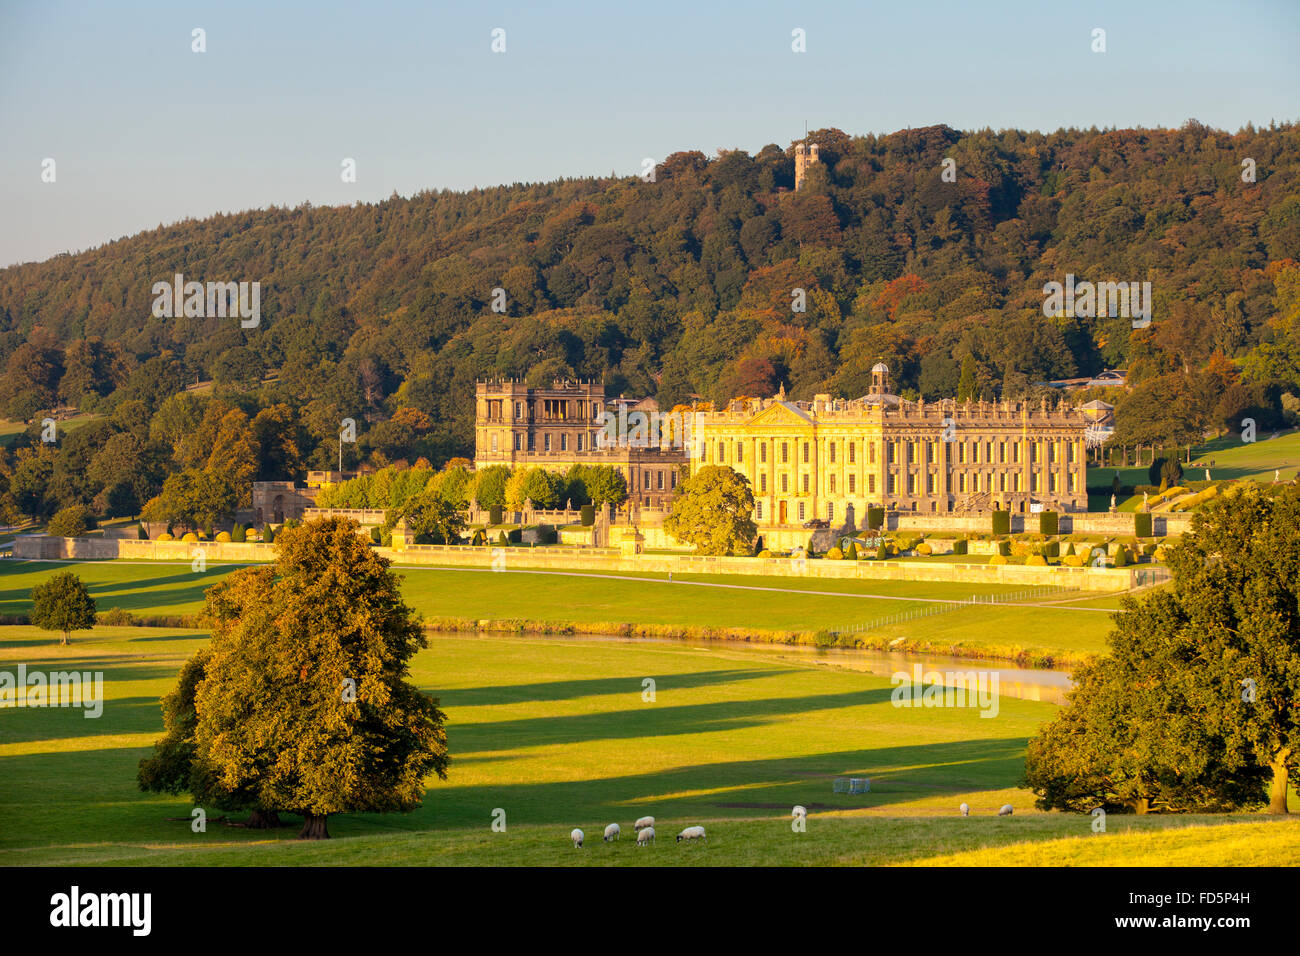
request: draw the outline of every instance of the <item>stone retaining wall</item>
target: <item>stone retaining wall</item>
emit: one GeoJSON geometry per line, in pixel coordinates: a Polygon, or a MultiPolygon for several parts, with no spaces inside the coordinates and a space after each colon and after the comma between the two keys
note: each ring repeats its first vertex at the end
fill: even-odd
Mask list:
{"type": "MultiPolygon", "coordinates": [[[[508,569],[571,570],[599,572],[740,574],[870,581],[915,581],[1071,587],[1094,592],[1111,592],[1129,589],[1149,580],[1156,570],[1143,566],[1115,569],[909,562],[799,560],[786,557],[761,558],[658,554],[624,555],[618,549],[490,547],[421,545],[404,549],[376,548],[376,552],[401,565],[492,568],[494,556],[508,569]]],[[[253,562],[274,560],[275,544],[219,542],[167,542],[37,536],[19,536],[14,543],[14,558],[41,560],[91,560],[124,559],[190,562],[199,548],[209,562],[253,562]]]]}

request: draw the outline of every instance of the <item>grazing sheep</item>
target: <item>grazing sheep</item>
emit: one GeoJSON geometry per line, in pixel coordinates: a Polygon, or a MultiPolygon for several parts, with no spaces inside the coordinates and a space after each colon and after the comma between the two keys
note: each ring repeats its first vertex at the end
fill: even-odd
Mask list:
{"type": "Polygon", "coordinates": [[[701,826],[694,826],[684,829],[677,837],[678,844],[684,840],[690,841],[697,839],[706,840],[705,828],[701,826]]]}
{"type": "Polygon", "coordinates": [[[583,846],[584,834],[582,830],[575,828],[571,833],[571,838],[574,844],[575,848],[580,848],[583,846]]]}
{"type": "Polygon", "coordinates": [[[637,834],[636,841],[638,847],[646,845],[655,840],[655,832],[653,826],[648,826],[639,830],[637,834]]]}
{"type": "Polygon", "coordinates": [[[655,823],[655,818],[652,816],[645,816],[638,819],[634,824],[634,829],[639,831],[647,827],[653,827],[655,823]]]}
{"type": "Polygon", "coordinates": [[[998,816],[1008,816],[1013,815],[1014,809],[1010,803],[1002,806],[998,812],[998,816]]]}
{"type": "Polygon", "coordinates": [[[965,817],[969,816],[970,812],[970,806],[964,802],[960,804],[959,810],[960,809],[961,816],[965,817]]]}
{"type": "Polygon", "coordinates": [[[621,829],[618,823],[611,823],[605,828],[603,838],[606,843],[620,838],[621,829]]]}

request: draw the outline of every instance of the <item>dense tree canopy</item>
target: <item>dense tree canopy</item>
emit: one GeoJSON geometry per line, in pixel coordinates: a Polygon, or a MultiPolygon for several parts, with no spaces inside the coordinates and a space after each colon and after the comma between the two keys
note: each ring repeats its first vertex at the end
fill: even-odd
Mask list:
{"type": "Polygon", "coordinates": [[[414,196],[337,208],[274,208],[180,222],[81,253],[0,270],[0,414],[29,422],[61,403],[109,416],[80,452],[40,448],[37,423],[0,462],[5,478],[29,470],[0,504],[40,517],[77,502],[122,512],[144,506],[171,470],[224,468],[236,486],[251,478],[292,478],[337,464],[342,420],[357,422],[357,443],[343,443],[345,465],[445,461],[473,450],[473,382],[495,375],[546,383],[558,375],[602,380],[611,394],[655,395],[663,408],[785,388],[796,399],[822,391],[853,398],[868,391],[871,365],[884,360],[905,397],[1038,397],[1039,382],[1124,366],[1138,390],[1080,395],[1120,401],[1117,442],[1171,447],[1248,418],[1275,428],[1300,387],[1300,129],[1289,124],[1229,133],[1191,122],[1169,130],[958,131],[940,126],[854,138],[832,128],[811,133],[822,155],[803,189],[793,193],[793,148],[673,154],[650,183],[636,177],[583,179],[414,196]],[[260,281],[263,321],[254,329],[223,318],[150,319],[151,283],[179,272],[196,281],[260,281]],[[1077,281],[1151,282],[1153,322],[1138,330],[1123,316],[1044,315],[1045,283],[1077,281]],[[126,433],[138,443],[140,469],[123,469],[126,433]],[[1255,160],[1256,181],[1242,181],[1242,158],[1255,160]],[[956,163],[955,183],[939,176],[946,157],[956,163]],[[495,288],[505,292],[505,313],[492,311],[495,288]]]}
{"type": "Polygon", "coordinates": [[[196,801],[304,816],[303,837],[327,838],[326,819],[331,813],[406,811],[419,805],[429,773],[445,777],[448,761],[442,711],[407,680],[411,658],[426,642],[416,617],[402,599],[397,577],[357,534],[355,522],[333,518],[286,529],[276,538],[279,554],[276,565],[239,570],[208,590],[207,613],[212,622],[212,641],[182,673],[181,687],[164,704],[168,732],[139,771],[142,788],[192,791],[196,801]]]}
{"type": "Polygon", "coordinates": [[[1109,642],[1112,654],[1076,672],[1071,703],[1029,743],[1025,782],[1037,793],[1040,807],[1080,810],[1101,806],[1175,810],[1217,810],[1267,805],[1273,813],[1287,813],[1287,780],[1300,769],[1300,486],[1286,485],[1274,497],[1251,485],[1236,485],[1193,517],[1192,529],[1169,554],[1174,583],[1138,598],[1126,597],[1109,642]]]}

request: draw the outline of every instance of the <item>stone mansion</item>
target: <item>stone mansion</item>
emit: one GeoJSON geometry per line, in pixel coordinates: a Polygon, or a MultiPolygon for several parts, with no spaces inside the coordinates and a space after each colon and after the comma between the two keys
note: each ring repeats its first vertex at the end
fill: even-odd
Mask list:
{"type": "MultiPolygon", "coordinates": [[[[811,402],[786,401],[783,391],[775,398],[735,400],[725,410],[693,412],[688,428],[645,445],[598,443],[603,413],[614,411],[598,384],[557,383],[552,389],[534,389],[515,383],[479,383],[475,467],[498,463],[567,469],[574,462],[616,464],[629,479],[629,499],[647,506],[668,504],[676,486],[677,465],[688,461],[692,473],[707,465],[727,465],[748,479],[756,504],[754,519],[760,528],[799,528],[817,519],[838,528],[848,522],[863,525],[869,505],[910,512],[955,513],[1003,509],[1022,513],[1039,510],[1087,511],[1085,432],[1096,420],[1095,409],[1002,402],[908,401],[889,392],[889,368],[879,363],[872,370],[872,392],[852,401],[817,394],[811,402]]],[[[651,410],[652,401],[631,404],[636,410],[651,410]]]]}

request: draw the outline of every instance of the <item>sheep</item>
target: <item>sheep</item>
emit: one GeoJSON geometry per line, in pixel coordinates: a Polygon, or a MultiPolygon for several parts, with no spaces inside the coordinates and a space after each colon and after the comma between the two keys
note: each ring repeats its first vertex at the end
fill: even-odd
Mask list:
{"type": "Polygon", "coordinates": [[[584,834],[582,830],[576,828],[571,831],[571,837],[575,848],[582,848],[584,839],[584,834]]]}
{"type": "Polygon", "coordinates": [[[637,834],[636,841],[638,847],[644,846],[655,840],[655,831],[653,826],[648,826],[639,830],[637,834]]]}
{"type": "Polygon", "coordinates": [[[998,816],[1009,816],[1013,814],[1014,808],[1009,803],[1001,807],[998,812],[998,816]]]}
{"type": "Polygon", "coordinates": [[[621,829],[618,823],[611,823],[605,828],[603,838],[605,843],[620,838],[621,829]]]}
{"type": "Polygon", "coordinates": [[[634,822],[634,829],[638,831],[648,827],[653,827],[655,823],[655,818],[652,816],[643,816],[634,822]]]}
{"type": "Polygon", "coordinates": [[[959,810],[962,816],[965,817],[969,816],[970,812],[970,806],[964,802],[960,804],[959,810]]]}
{"type": "Polygon", "coordinates": [[[689,841],[697,839],[707,840],[705,833],[705,828],[701,826],[693,826],[685,829],[677,836],[676,841],[679,843],[685,840],[689,841]]]}

